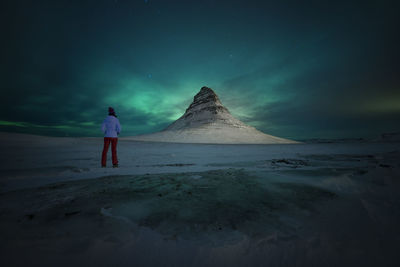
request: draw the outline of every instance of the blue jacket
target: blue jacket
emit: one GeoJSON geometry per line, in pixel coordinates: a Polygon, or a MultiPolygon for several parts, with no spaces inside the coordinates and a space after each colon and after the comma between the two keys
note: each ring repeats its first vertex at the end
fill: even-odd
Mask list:
{"type": "Polygon", "coordinates": [[[104,137],[117,137],[121,130],[121,127],[118,118],[117,118],[113,116],[109,115],[104,120],[101,128],[104,134],[105,134],[104,137]]]}

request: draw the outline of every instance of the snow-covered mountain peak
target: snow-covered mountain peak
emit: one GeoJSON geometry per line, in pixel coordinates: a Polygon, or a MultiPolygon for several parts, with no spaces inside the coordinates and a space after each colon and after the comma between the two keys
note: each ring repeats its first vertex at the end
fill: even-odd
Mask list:
{"type": "Polygon", "coordinates": [[[246,125],[232,116],[226,107],[222,104],[217,95],[212,89],[204,86],[194,97],[193,101],[186,110],[184,114],[180,118],[165,129],[166,130],[181,130],[187,128],[199,127],[206,124],[215,123],[234,126],[239,127],[251,127],[246,125]]]}
{"type": "MultiPolygon", "coordinates": [[[[184,114],[194,112],[202,109],[206,107],[211,107],[216,106],[223,107],[227,113],[227,109],[224,107],[216,94],[211,88],[203,86],[200,91],[200,92],[195,95],[193,101],[184,114]]],[[[218,108],[214,110],[218,111],[218,108]]]]}
{"type": "Polygon", "coordinates": [[[215,92],[210,88],[204,86],[194,97],[193,101],[182,116],[167,127],[163,131],[145,135],[129,137],[129,140],[167,142],[190,143],[209,143],[232,144],[257,144],[298,143],[294,141],[269,135],[259,131],[255,128],[242,122],[231,115],[227,108],[223,105],[215,92]]]}

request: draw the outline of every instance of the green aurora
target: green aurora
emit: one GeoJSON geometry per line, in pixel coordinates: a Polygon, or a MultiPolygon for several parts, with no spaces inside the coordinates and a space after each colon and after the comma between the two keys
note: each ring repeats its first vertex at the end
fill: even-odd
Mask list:
{"type": "Polygon", "coordinates": [[[0,121],[0,131],[7,131],[60,136],[102,136],[99,128],[109,106],[114,106],[123,128],[123,136],[142,134],[161,130],[182,115],[202,86],[212,87],[234,116],[266,133],[292,139],[359,137],[373,137],[385,132],[399,131],[400,107],[398,29],[398,4],[389,1],[337,2],[311,2],[307,5],[292,1],[276,3],[267,1],[121,1],[10,1],[2,10],[6,37],[1,45],[2,64],[1,68],[2,90],[0,121]]]}

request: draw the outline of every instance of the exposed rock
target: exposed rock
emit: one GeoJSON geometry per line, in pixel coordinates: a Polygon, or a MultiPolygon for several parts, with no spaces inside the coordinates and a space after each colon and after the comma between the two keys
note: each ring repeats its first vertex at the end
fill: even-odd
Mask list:
{"type": "Polygon", "coordinates": [[[230,113],[226,107],[224,107],[218,97],[212,89],[207,87],[202,87],[199,93],[195,95],[194,100],[186,110],[184,114],[180,118],[165,129],[166,130],[181,130],[186,128],[197,127],[207,124],[211,123],[237,127],[242,128],[254,128],[247,125],[233,117],[230,113]]]}

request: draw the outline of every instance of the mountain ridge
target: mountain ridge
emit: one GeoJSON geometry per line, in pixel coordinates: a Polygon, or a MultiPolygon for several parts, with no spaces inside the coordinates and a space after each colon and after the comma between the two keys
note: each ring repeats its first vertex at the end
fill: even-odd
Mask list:
{"type": "Polygon", "coordinates": [[[181,130],[190,127],[197,127],[209,123],[219,123],[233,126],[242,127],[252,127],[243,123],[239,120],[233,117],[227,108],[222,104],[217,95],[212,89],[207,87],[203,86],[200,91],[200,92],[195,95],[193,101],[186,110],[184,114],[177,120],[171,124],[166,128],[162,131],[169,130],[181,130]]]}
{"type": "Polygon", "coordinates": [[[159,132],[149,134],[127,137],[125,139],[140,141],[166,142],[187,143],[209,143],[232,144],[289,144],[300,143],[295,141],[266,134],[249,125],[235,118],[222,103],[216,93],[209,87],[203,86],[199,92],[194,97],[192,102],[181,117],[159,132]]]}

